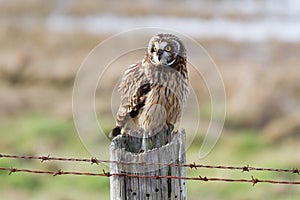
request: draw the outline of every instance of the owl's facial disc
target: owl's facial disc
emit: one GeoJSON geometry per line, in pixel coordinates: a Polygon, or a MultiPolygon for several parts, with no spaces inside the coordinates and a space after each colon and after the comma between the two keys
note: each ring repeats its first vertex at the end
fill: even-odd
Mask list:
{"type": "Polygon", "coordinates": [[[150,50],[150,60],[152,64],[157,65],[166,65],[170,66],[171,65],[175,62],[176,58],[176,49],[175,45],[169,43],[165,41],[157,41],[155,42],[154,42],[150,50]]]}

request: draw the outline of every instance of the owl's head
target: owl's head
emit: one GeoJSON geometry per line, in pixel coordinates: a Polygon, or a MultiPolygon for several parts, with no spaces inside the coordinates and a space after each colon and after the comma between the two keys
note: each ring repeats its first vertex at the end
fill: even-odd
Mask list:
{"type": "Polygon", "coordinates": [[[180,60],[185,62],[186,60],[186,51],[184,46],[180,39],[174,35],[170,34],[160,34],[153,36],[150,40],[148,48],[148,53],[147,53],[149,61],[154,65],[164,65],[171,66],[180,60]]]}

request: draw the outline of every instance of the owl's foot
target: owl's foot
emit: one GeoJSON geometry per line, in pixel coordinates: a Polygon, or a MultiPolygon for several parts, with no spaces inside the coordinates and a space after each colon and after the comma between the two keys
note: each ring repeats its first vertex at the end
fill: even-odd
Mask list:
{"type": "Polygon", "coordinates": [[[172,124],[167,123],[167,132],[170,133],[173,131],[174,127],[174,125],[172,124]]]}
{"type": "Polygon", "coordinates": [[[109,134],[109,138],[113,139],[115,136],[116,138],[116,136],[121,134],[121,128],[117,126],[116,127],[112,129],[112,130],[109,134]]]}
{"type": "Polygon", "coordinates": [[[137,153],[140,154],[146,152],[142,149],[139,149],[141,150],[137,153]]]}

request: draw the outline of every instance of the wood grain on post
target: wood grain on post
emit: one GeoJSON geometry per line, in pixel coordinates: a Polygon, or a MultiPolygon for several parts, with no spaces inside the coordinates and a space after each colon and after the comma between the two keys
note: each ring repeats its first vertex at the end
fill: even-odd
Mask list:
{"type": "MultiPolygon", "coordinates": [[[[186,164],[185,143],[185,130],[182,130],[171,133],[162,133],[147,139],[148,150],[140,153],[142,138],[139,138],[127,135],[126,136],[120,135],[112,140],[110,152],[112,161],[117,161],[117,163],[111,163],[110,168],[110,174],[123,173],[136,175],[157,176],[177,176],[186,177],[186,168],[171,165],[171,167],[163,164],[186,164]],[[123,164],[125,163],[138,163],[136,164],[123,164]],[[154,164],[156,163],[160,163],[164,165],[154,164]],[[142,163],[149,163],[147,164],[140,164],[142,163]]],[[[181,179],[153,178],[142,178],[123,176],[110,176],[110,192],[111,200],[138,200],[142,199],[151,200],[167,200],[171,199],[186,200],[186,185],[185,180],[181,179]]]]}

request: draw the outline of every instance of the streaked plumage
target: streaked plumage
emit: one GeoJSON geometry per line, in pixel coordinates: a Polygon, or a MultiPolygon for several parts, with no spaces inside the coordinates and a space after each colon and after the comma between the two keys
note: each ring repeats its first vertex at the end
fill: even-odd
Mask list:
{"type": "Polygon", "coordinates": [[[119,134],[130,134],[130,131],[139,130],[146,132],[151,136],[161,131],[173,126],[180,121],[183,109],[189,93],[189,84],[186,65],[186,51],[180,39],[173,35],[169,34],[159,34],[152,37],[149,43],[148,49],[144,59],[130,66],[124,73],[119,89],[121,96],[121,103],[117,115],[116,129],[115,127],[110,134],[110,137],[114,137],[119,134]]]}

